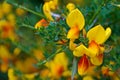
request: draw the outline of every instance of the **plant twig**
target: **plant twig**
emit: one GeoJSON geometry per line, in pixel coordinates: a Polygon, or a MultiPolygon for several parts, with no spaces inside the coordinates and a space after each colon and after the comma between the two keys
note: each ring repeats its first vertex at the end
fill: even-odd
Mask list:
{"type": "Polygon", "coordinates": [[[71,80],[74,80],[74,77],[77,71],[77,59],[78,58],[74,57],[73,62],[72,71],[71,80]]]}
{"type": "Polygon", "coordinates": [[[25,26],[23,27],[29,28],[33,30],[37,30],[32,26],[27,24],[21,23],[23,24],[19,26],[25,26]]]}
{"type": "Polygon", "coordinates": [[[105,1],[103,0],[102,4],[99,6],[96,12],[91,19],[88,24],[87,30],[88,29],[89,30],[94,24],[96,22],[97,18],[96,18],[100,12],[103,6],[105,1]]]}
{"type": "Polygon", "coordinates": [[[18,4],[10,1],[8,0],[7,1],[8,3],[14,6],[25,10],[34,14],[43,18],[47,18],[45,16],[32,10],[24,6],[18,4]]]}

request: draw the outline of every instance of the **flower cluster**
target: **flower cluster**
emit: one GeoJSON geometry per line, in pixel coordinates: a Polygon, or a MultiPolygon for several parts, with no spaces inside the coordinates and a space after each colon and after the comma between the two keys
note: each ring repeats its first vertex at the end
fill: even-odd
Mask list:
{"type": "Polygon", "coordinates": [[[103,60],[103,54],[105,49],[103,43],[108,39],[111,34],[111,29],[109,27],[105,30],[101,25],[98,25],[90,29],[87,33],[83,35],[85,37],[83,38],[88,38],[89,42],[88,40],[88,46],[85,46],[81,41],[79,44],[75,44],[74,42],[76,38],[77,40],[80,34],[81,34],[80,31],[84,28],[85,22],[84,18],[82,14],[78,9],[73,9],[75,10],[72,10],[69,14],[66,19],[66,21],[70,28],[69,32],[68,30],[67,38],[71,39],[70,40],[69,46],[72,51],[73,49],[73,55],[77,57],[81,57],[78,63],[78,73],[81,75],[85,75],[87,72],[88,68],[92,65],[98,66],[102,64],[103,60]]]}
{"type": "MultiPolygon", "coordinates": [[[[102,65],[104,57],[104,53],[105,49],[104,42],[109,38],[111,34],[111,30],[110,27],[107,27],[105,30],[103,26],[99,24],[95,26],[86,32],[85,27],[84,29],[85,24],[85,20],[83,15],[81,11],[78,9],[74,7],[76,6],[72,3],[68,3],[66,7],[68,9],[69,13],[66,18],[66,22],[69,27],[69,29],[66,36],[68,40],[68,41],[65,42],[69,42],[69,49],[73,52],[73,56],[77,57],[79,58],[78,65],[78,71],[79,75],[83,76],[85,75],[89,75],[85,77],[85,80],[93,78],[89,77],[92,73],[95,73],[94,69],[98,66],[102,65]],[[77,43],[75,41],[80,38],[81,34],[83,39],[88,39],[88,42],[86,43],[82,43],[84,42],[80,41],[77,43]],[[88,45],[85,45],[86,44],[88,45]]],[[[46,2],[43,6],[43,11],[48,20],[43,19],[36,23],[35,28],[37,29],[43,26],[44,27],[49,27],[49,21],[54,21],[53,14],[54,13],[50,11],[57,9],[57,1],[52,0],[54,1],[46,2]],[[49,5],[53,4],[52,7],[49,5]]],[[[51,76],[56,74],[56,78],[59,78],[60,76],[61,75],[65,73],[66,72],[64,72],[66,68],[65,68],[61,65],[64,64],[60,62],[56,63],[53,61],[54,62],[49,62],[49,66],[47,65],[49,68],[50,66],[51,74],[52,72],[51,76]],[[57,66],[58,63],[61,64],[57,66]],[[53,67],[55,67],[56,65],[56,68],[53,67]]],[[[64,63],[68,63],[65,58],[64,61],[65,59],[64,63]]],[[[66,53],[61,53],[64,54],[66,53]]],[[[62,60],[61,58],[60,60],[62,60]]]]}
{"type": "MultiPolygon", "coordinates": [[[[7,76],[9,80],[79,80],[77,79],[84,80],[105,79],[119,80],[120,69],[117,65],[119,61],[119,57],[116,57],[114,50],[111,55],[111,52],[107,52],[106,44],[110,43],[105,43],[108,39],[111,40],[111,33],[114,33],[111,26],[109,27],[103,27],[102,25],[106,26],[101,21],[97,21],[98,17],[93,21],[100,9],[103,4],[103,2],[100,6],[96,6],[98,9],[94,16],[93,14],[93,19],[89,19],[91,12],[89,15],[89,11],[85,10],[85,4],[89,5],[89,1],[77,0],[72,1],[72,0],[65,1],[57,0],[45,0],[44,4],[39,6],[38,8],[38,4],[31,3],[32,1],[26,1],[23,4],[22,1],[15,1],[21,4],[14,3],[14,1],[8,0],[6,1],[0,1],[0,80],[3,79],[7,79],[7,76]],[[36,10],[32,10],[26,7],[30,7],[33,9],[34,5],[36,10]],[[12,5],[16,6],[14,9],[12,5]],[[110,58],[107,61],[106,58],[110,58]],[[6,77],[2,76],[1,75],[5,75],[6,77]],[[29,5],[24,5],[27,3],[29,5]]],[[[96,0],[95,0],[93,4],[97,4],[96,0]]],[[[107,23],[110,21],[108,19],[107,23]]],[[[112,38],[114,38],[113,36],[112,34],[112,38]]],[[[93,11],[95,10],[90,10],[93,11]]]]}
{"type": "MultiPolygon", "coordinates": [[[[90,66],[94,65],[97,66],[101,65],[103,62],[103,56],[104,56],[103,54],[105,49],[103,43],[108,39],[111,34],[111,29],[109,27],[105,30],[101,25],[97,25],[89,30],[86,34],[86,32],[84,28],[85,22],[84,16],[82,14],[79,9],[75,8],[75,5],[71,3],[69,3],[66,7],[68,8],[69,12],[69,13],[66,18],[66,21],[67,25],[71,28],[68,30],[67,37],[70,41],[69,42],[69,49],[73,51],[73,55],[77,57],[80,57],[80,59],[78,63],[78,73],[81,75],[85,75],[90,66]],[[83,38],[88,39],[88,46],[85,46],[84,43],[80,42],[76,44],[77,43],[74,43],[76,39],[78,39],[81,34],[82,34],[83,38]],[[83,34],[80,32],[83,31],[83,34]]],[[[39,21],[35,26],[37,29],[37,24],[40,28],[40,26],[48,26],[48,24],[46,20],[43,19],[39,21]]],[[[48,4],[48,2],[44,4],[43,9],[45,13],[46,10],[44,8],[44,6],[48,4]]],[[[49,3],[49,4],[53,2],[54,1],[50,2],[49,3]]],[[[53,20],[52,17],[51,20],[53,20]]],[[[50,16],[50,13],[49,14],[50,16]]]]}

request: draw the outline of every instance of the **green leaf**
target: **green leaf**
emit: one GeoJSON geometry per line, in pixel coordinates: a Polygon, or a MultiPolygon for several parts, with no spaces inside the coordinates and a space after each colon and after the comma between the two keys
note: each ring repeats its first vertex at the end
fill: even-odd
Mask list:
{"type": "Polygon", "coordinates": [[[78,64],[77,59],[75,56],[73,60],[72,73],[71,80],[74,80],[74,77],[77,71],[77,62],[78,64]]]}

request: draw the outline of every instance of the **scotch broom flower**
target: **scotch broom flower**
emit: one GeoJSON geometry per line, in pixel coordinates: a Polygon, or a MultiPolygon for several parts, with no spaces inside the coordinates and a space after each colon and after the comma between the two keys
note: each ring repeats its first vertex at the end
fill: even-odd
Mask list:
{"type": "Polygon", "coordinates": [[[0,54],[1,64],[0,68],[1,72],[7,72],[9,65],[9,60],[13,59],[12,58],[12,57],[7,47],[3,45],[0,45],[0,54]]]}
{"type": "Polygon", "coordinates": [[[43,6],[43,11],[48,20],[53,21],[54,21],[54,20],[52,16],[52,10],[56,10],[57,9],[58,1],[59,0],[51,0],[53,1],[45,2],[43,6]]]}
{"type": "Polygon", "coordinates": [[[86,74],[87,71],[89,67],[89,61],[86,55],[83,55],[80,59],[78,63],[78,72],[81,76],[86,74]]]}
{"type": "MultiPolygon", "coordinates": [[[[74,40],[78,38],[79,36],[80,30],[82,30],[84,26],[85,22],[84,17],[81,12],[77,9],[75,9],[71,11],[70,12],[67,17],[66,20],[67,23],[70,28],[69,32],[68,30],[67,38],[70,39],[70,43],[69,46],[70,50],[74,50],[76,46],[76,44],[74,44],[74,40]]],[[[69,5],[70,5],[72,4],[68,4],[68,6],[70,9],[69,5]]]]}
{"type": "Polygon", "coordinates": [[[11,12],[12,10],[12,6],[5,1],[4,1],[2,5],[2,9],[4,14],[7,14],[11,12]]]}
{"type": "Polygon", "coordinates": [[[70,28],[69,32],[68,30],[67,38],[70,39],[75,39],[79,37],[79,33],[81,29],[82,30],[84,26],[85,22],[84,17],[81,12],[77,9],[75,9],[71,11],[68,15],[66,19],[66,21],[68,25],[70,28]]]}
{"type": "Polygon", "coordinates": [[[35,24],[35,28],[37,29],[41,27],[45,27],[49,25],[49,21],[48,23],[45,19],[42,19],[35,24]]]}
{"type": "Polygon", "coordinates": [[[83,53],[90,57],[91,63],[95,65],[101,65],[103,61],[103,58],[104,46],[101,45],[109,38],[109,37],[111,33],[111,29],[109,27],[105,30],[101,25],[98,25],[89,30],[87,34],[87,38],[89,39],[89,45],[87,49],[84,45],[81,45],[75,48],[75,50],[73,52],[74,55],[79,57],[83,55],[83,53]]]}
{"type": "Polygon", "coordinates": [[[68,58],[66,56],[64,52],[60,52],[62,53],[58,53],[54,58],[54,59],[46,64],[47,67],[50,68],[50,77],[56,78],[57,79],[61,77],[65,71],[67,71],[68,62],[68,58]]]}

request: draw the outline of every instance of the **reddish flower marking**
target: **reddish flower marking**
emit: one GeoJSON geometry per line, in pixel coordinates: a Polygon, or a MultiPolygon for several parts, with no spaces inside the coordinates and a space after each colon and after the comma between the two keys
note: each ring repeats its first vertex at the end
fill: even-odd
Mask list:
{"type": "Polygon", "coordinates": [[[78,66],[78,72],[80,75],[84,75],[89,67],[89,61],[86,55],[84,54],[80,60],[79,59],[78,66]]]}

